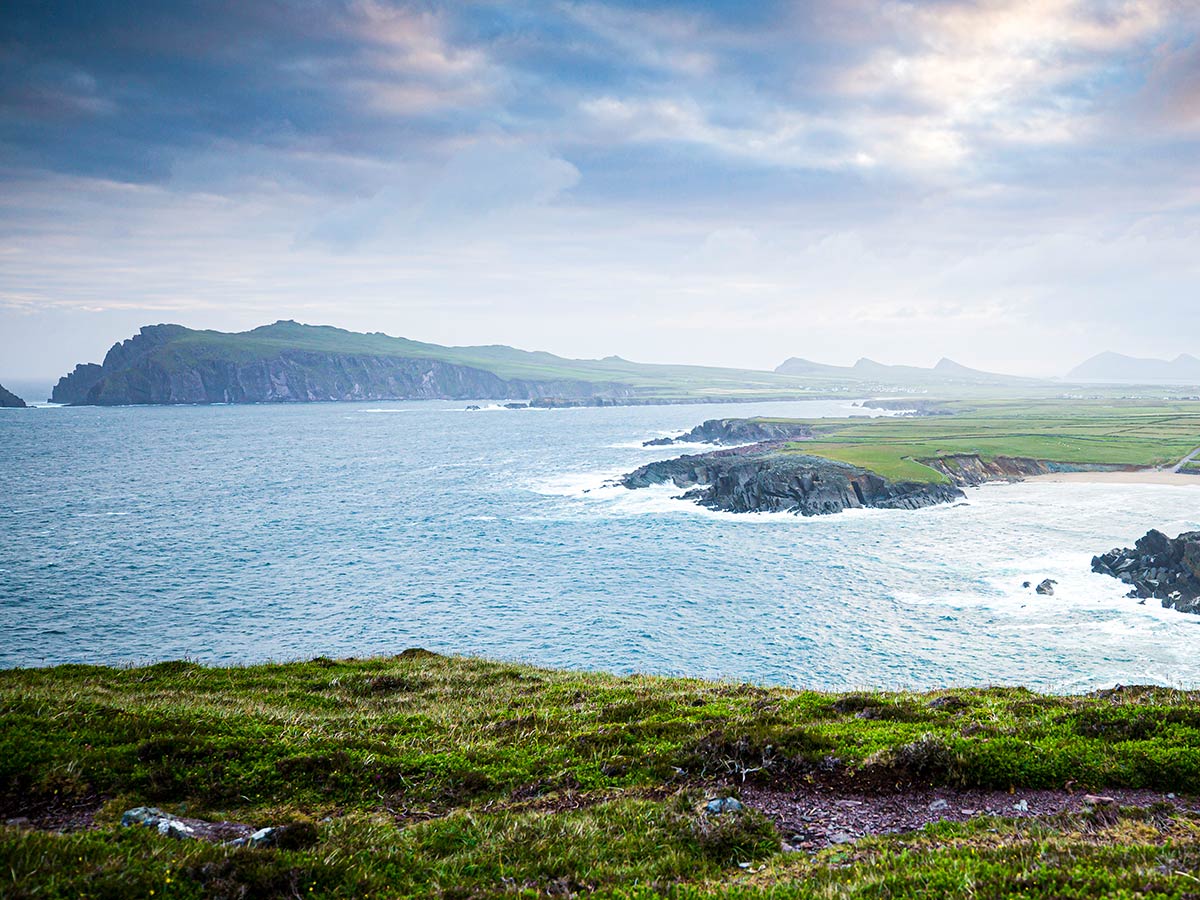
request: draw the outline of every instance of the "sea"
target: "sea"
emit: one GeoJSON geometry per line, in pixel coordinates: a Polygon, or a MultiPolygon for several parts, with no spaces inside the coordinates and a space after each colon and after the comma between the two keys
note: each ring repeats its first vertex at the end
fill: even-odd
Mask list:
{"type": "Polygon", "coordinates": [[[631,491],[612,483],[621,473],[690,448],[643,447],[644,440],[680,433],[711,417],[764,415],[835,417],[868,413],[848,400],[541,410],[430,402],[0,410],[0,667],[37,667],[68,663],[131,665],[184,658],[217,665],[395,654],[409,647],[573,669],[702,677],[816,689],[905,689],[1002,684],[1070,694],[1120,683],[1200,687],[1200,618],[1125,598],[1122,583],[1090,572],[1091,557],[1158,528],[1171,535],[1200,528],[1200,478],[1196,486],[1025,483],[972,488],[964,502],[916,511],[859,510],[828,517],[713,512],[677,498],[673,486],[631,491]],[[1046,578],[1059,582],[1052,598],[1022,586],[1046,578]]]}

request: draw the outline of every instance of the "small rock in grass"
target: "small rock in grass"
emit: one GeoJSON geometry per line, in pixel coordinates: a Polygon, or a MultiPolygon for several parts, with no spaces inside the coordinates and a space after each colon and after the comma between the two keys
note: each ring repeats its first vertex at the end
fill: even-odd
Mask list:
{"type": "Polygon", "coordinates": [[[189,838],[194,836],[194,828],[180,820],[168,815],[158,808],[148,807],[138,807],[126,811],[122,816],[121,823],[125,828],[139,825],[154,828],[162,835],[178,838],[189,838]]]}
{"type": "Polygon", "coordinates": [[[852,843],[854,840],[853,836],[845,832],[840,831],[833,834],[829,839],[830,843],[836,845],[852,843]]]}
{"type": "Polygon", "coordinates": [[[740,812],[744,807],[742,803],[736,799],[731,797],[722,797],[708,800],[705,807],[705,811],[709,814],[715,815],[730,812],[740,812]]]}
{"type": "Polygon", "coordinates": [[[934,812],[946,809],[949,805],[947,801],[943,799],[937,799],[929,804],[929,811],[934,812]]]}
{"type": "Polygon", "coordinates": [[[1020,812],[1029,812],[1029,806],[1027,801],[1023,799],[1015,804],[1013,808],[1020,812]]]}

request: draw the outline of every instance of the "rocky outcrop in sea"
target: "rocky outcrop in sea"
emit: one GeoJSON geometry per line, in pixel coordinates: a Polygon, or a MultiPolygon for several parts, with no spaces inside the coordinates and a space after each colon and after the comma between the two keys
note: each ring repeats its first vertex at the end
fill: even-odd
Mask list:
{"type": "Polygon", "coordinates": [[[664,446],[680,443],[708,443],[726,445],[809,439],[813,436],[812,428],[804,423],[764,419],[748,419],[726,418],[708,420],[677,438],[660,438],[644,442],[644,446],[664,446]]]}
{"type": "Polygon", "coordinates": [[[559,398],[622,397],[633,393],[627,385],[564,380],[540,381],[501,378],[485,370],[433,359],[321,351],[283,347],[258,355],[220,354],[194,350],[186,339],[190,330],[173,325],[144,326],[136,337],[112,346],[102,365],[82,364],[58,382],[51,395],[54,402],[76,405],[109,405],[425,399],[559,398]]]}
{"type": "Polygon", "coordinates": [[[732,512],[789,512],[806,516],[833,514],[852,508],[916,509],[961,499],[965,495],[956,485],[941,483],[893,482],[853,465],[781,449],[786,442],[773,442],[692,455],[651,463],[623,476],[619,483],[631,489],[669,483],[688,489],[682,496],[709,508],[732,512]]]}
{"type": "Polygon", "coordinates": [[[1135,548],[1117,548],[1092,559],[1092,571],[1117,578],[1131,587],[1128,596],[1143,600],[1154,599],[1160,600],[1163,607],[1191,613],[1200,613],[1200,532],[1189,532],[1172,539],[1160,531],[1152,530],[1135,542],[1135,548]]]}
{"type": "Polygon", "coordinates": [[[0,384],[0,408],[27,408],[26,402],[21,398],[7,390],[0,384]]]}

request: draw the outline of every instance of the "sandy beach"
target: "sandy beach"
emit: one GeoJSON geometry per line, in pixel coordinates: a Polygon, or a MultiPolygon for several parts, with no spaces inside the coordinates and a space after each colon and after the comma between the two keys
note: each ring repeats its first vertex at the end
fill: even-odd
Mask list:
{"type": "Polygon", "coordinates": [[[1054,473],[1026,478],[1028,482],[1066,483],[1150,484],[1156,485],[1200,486],[1200,476],[1180,474],[1167,470],[1137,470],[1133,471],[1091,471],[1054,473]]]}

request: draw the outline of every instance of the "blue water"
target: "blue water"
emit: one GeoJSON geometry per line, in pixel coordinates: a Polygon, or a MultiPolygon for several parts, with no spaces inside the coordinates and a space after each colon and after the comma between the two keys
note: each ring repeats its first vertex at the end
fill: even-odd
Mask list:
{"type": "Polygon", "coordinates": [[[673,498],[669,488],[633,492],[604,485],[605,479],[676,451],[641,448],[641,441],[723,414],[845,415],[847,404],[813,403],[467,412],[458,403],[414,403],[0,411],[0,667],[75,662],[122,663],[185,657],[216,663],[395,653],[410,646],[566,667],[695,675],[824,688],[1016,683],[1062,692],[1131,681],[1200,686],[1200,661],[1194,651],[1200,619],[1127,600],[1117,582],[1088,572],[1090,556],[1158,527],[1171,533],[1200,526],[1200,487],[1037,484],[986,487],[970,493],[968,504],[920,511],[857,511],[824,519],[712,513],[673,498]],[[1048,576],[1060,581],[1059,595],[1048,600],[1020,587],[1048,576]]]}

